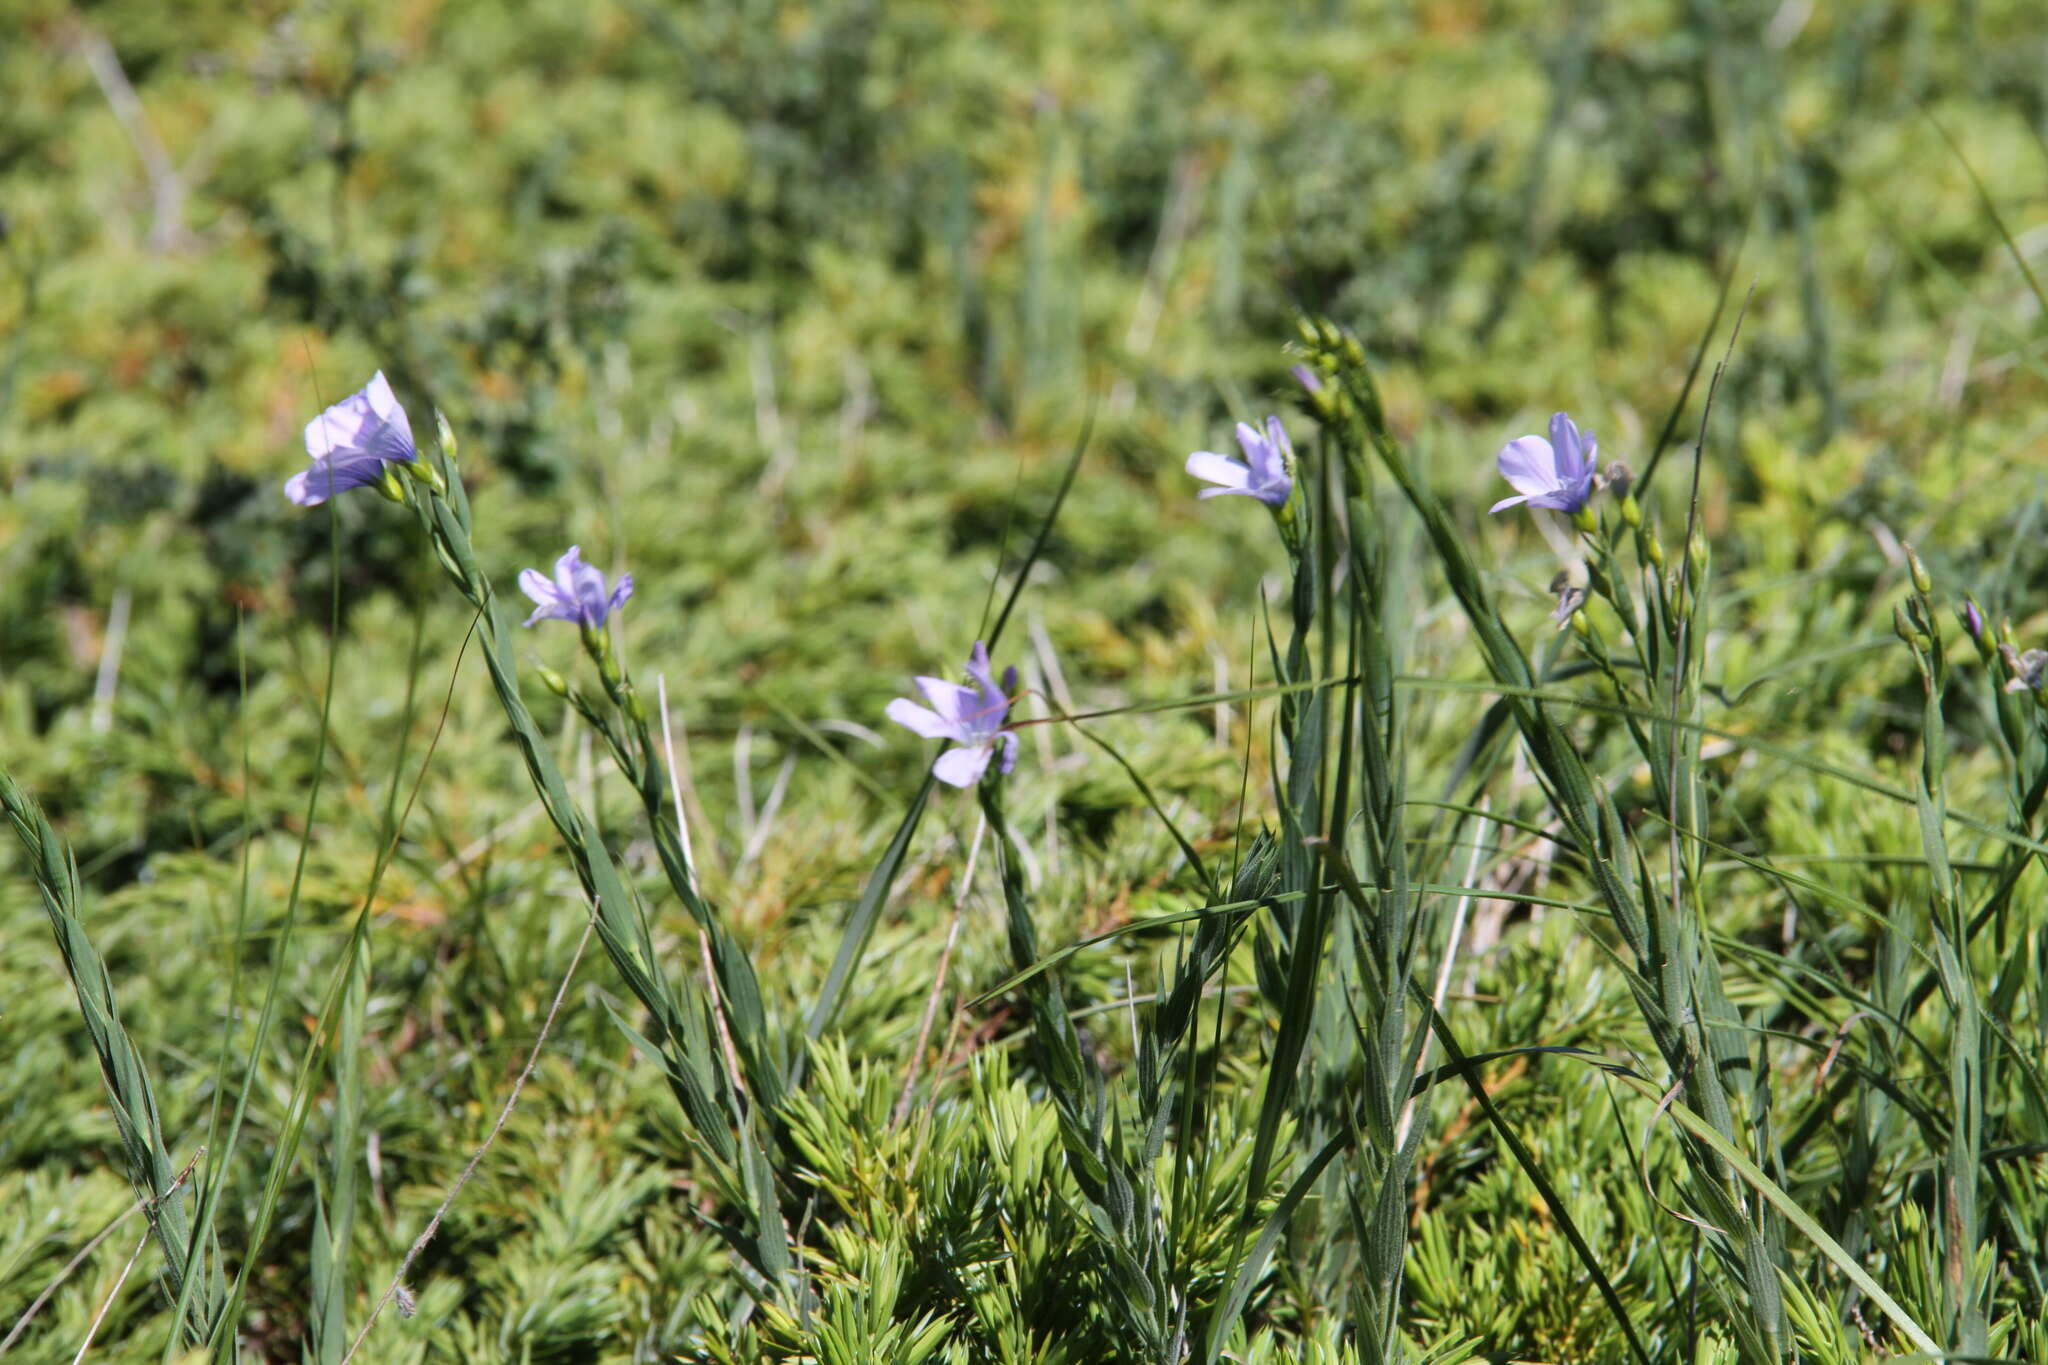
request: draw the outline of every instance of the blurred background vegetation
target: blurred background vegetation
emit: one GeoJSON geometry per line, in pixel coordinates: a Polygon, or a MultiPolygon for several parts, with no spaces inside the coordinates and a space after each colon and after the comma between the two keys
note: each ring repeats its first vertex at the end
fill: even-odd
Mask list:
{"type": "MultiPolygon", "coordinates": [[[[783,999],[804,999],[928,754],[879,721],[911,671],[951,673],[1092,414],[1086,459],[1012,638],[1033,687],[1092,706],[1245,684],[1270,552],[1261,517],[1194,501],[1180,461],[1268,407],[1297,419],[1281,346],[1304,308],[1352,326],[1379,360],[1392,416],[1497,558],[1520,628],[1542,630],[1547,552],[1521,525],[1483,521],[1497,445],[1568,407],[1621,459],[1654,449],[1725,294],[1752,292],[1702,490],[1724,582],[1718,685],[1749,700],[1736,724],[1882,767],[1910,748],[1919,705],[1909,664],[1881,654],[1904,541],[2027,633],[2048,568],[2040,532],[2044,323],[2025,268],[2048,270],[2048,33],[2034,0],[1328,4],[785,2],[0,4],[0,759],[49,806],[98,898],[90,920],[189,1152],[220,1050],[249,1027],[222,960],[243,912],[253,975],[311,836],[290,1008],[251,1118],[272,1123],[379,844],[380,817],[447,716],[374,912],[369,1182],[360,1273],[377,1284],[490,1123],[583,923],[464,640],[467,619],[400,518],[367,496],[310,516],[282,500],[306,419],[385,368],[414,414],[449,413],[498,581],[574,543],[639,584],[619,628],[641,678],[661,673],[684,727],[705,876],[783,999]],[[343,650],[323,805],[305,826],[327,651],[343,650]]],[[[513,1124],[416,1276],[422,1315],[383,1359],[658,1359],[697,1349],[738,1295],[692,1206],[686,1146],[597,1000],[615,987],[591,963],[513,1124]]],[[[0,877],[0,1329],[129,1198],[91,1057],[30,884],[0,877]]],[[[1423,1175],[1414,1332],[1508,1354],[1589,1361],[1617,1348],[1579,1271],[1485,1136],[1449,1097],[1423,1175]]],[[[1188,902],[1169,842],[1117,766],[1051,726],[1028,734],[1014,810],[1041,829],[1047,945],[1188,902]]],[[[1626,997],[1560,917],[1515,913],[1490,936],[1457,1011],[1473,1045],[1627,1043],[1626,997]]],[[[892,1094],[943,936],[966,807],[930,826],[843,1032],[892,1094]]],[[[1208,709],[1102,723],[1175,813],[1227,844],[1237,815],[1245,727],[1208,709]]],[[[1918,850],[1911,814],[1761,771],[1742,779],[1757,830],[1813,852],[1918,850]]],[[[251,1285],[264,1359],[296,1353],[309,1203],[288,1193],[251,1285]]],[[[1533,1068],[1500,1081],[1533,1143],[1564,1162],[1609,1151],[1570,1075],[1533,1068]]],[[[27,1341],[66,1359],[126,1255],[118,1237],[57,1293],[27,1341]]],[[[155,1292],[136,1274],[100,1335],[102,1359],[160,1355],[155,1292]]],[[[1416,653],[1439,676],[1477,677],[1459,622],[1422,583],[1416,653]]],[[[1161,948],[1143,940],[1074,961],[1082,1000],[1115,1000],[1161,948]]],[[[1450,760],[1480,704],[1453,696],[1417,710],[1417,752],[1450,760]]],[[[994,915],[970,922],[957,970],[984,990],[1005,975],[994,915]]],[[[1271,1309],[1289,1353],[1313,1348],[1315,1311],[1271,1309]]],[[[1874,897],[1891,872],[1862,864],[1817,874],[1874,897]]],[[[1731,933],[1776,925],[1782,905],[1731,906],[1731,933]]],[[[594,772],[587,744],[548,706],[573,771],[594,772]]],[[[540,631],[533,654],[567,670],[572,639],[540,631]]],[[[623,822],[631,800],[590,777],[623,822]]]]}

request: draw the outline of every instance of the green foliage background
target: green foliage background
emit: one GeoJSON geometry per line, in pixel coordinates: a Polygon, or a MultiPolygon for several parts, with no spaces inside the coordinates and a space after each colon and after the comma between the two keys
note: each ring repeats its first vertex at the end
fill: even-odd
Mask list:
{"type": "MultiPolygon", "coordinates": [[[[1544,647],[1551,555],[1520,521],[1486,519],[1498,444],[1568,407],[1621,459],[1648,458],[1730,281],[1751,299],[1701,483],[1719,583],[1713,722],[1910,785],[1920,723],[1917,682],[1888,625],[1911,541],[1941,581],[2038,638],[2044,321],[2021,264],[2048,275],[2048,32],[2032,2],[1327,4],[729,3],[0,6],[0,761],[49,808],[94,896],[86,919],[156,1078],[173,1151],[190,1158],[214,1101],[214,1056],[246,1049],[255,982],[281,970],[288,1008],[259,1065],[247,1150],[269,1144],[381,842],[382,815],[434,749],[373,910],[354,1324],[491,1123],[567,965],[585,918],[465,640],[468,619],[399,517],[367,495],[309,515],[282,500],[306,418],[385,368],[416,416],[447,410],[500,589],[571,542],[638,583],[619,641],[645,687],[662,674],[687,746],[705,884],[753,952],[773,1011],[800,1010],[929,755],[879,718],[913,671],[951,674],[1092,413],[1088,455],[1009,642],[1034,687],[1085,708],[1196,694],[1266,676],[1258,602],[1281,565],[1252,507],[1195,503],[1180,461],[1269,407],[1300,421],[1281,345],[1304,308],[1350,325],[1375,353],[1391,417],[1460,516],[1522,639],[1544,647]],[[322,806],[304,825],[328,650],[341,650],[322,806]],[[282,964],[265,957],[305,839],[304,923],[282,964]]],[[[1050,1111],[1021,1074],[1000,1003],[968,1013],[928,1128],[890,1122],[974,821],[965,801],[936,806],[795,1128],[836,1203],[811,1252],[852,1343],[826,1347],[793,1321],[721,1326],[745,1296],[702,1218],[690,1151],[659,1083],[604,1013],[617,983],[590,957],[513,1121],[413,1277],[419,1315],[381,1326],[377,1360],[648,1360],[731,1353],[845,1359],[1118,1359],[1077,1244],[1050,1111]],[[928,1284],[940,1242],[985,1280],[928,1284]],[[975,1321],[920,1316],[937,1302],[978,1305],[975,1321]]],[[[0,1331],[131,1198],[70,988],[11,845],[0,878],[0,1331]]],[[[1449,1356],[1623,1359],[1581,1265],[1451,1086],[1432,1103],[1412,1240],[1408,1334],[1449,1356]]],[[[1171,839],[1118,766],[1064,726],[1030,730],[1009,806],[1035,850],[1043,946],[1202,903],[1171,839]]],[[[1621,1120],[1593,1072],[1548,1060],[1501,1068],[1488,1085],[1564,1190],[1642,1326],[1676,1351],[1718,1311],[1670,1293],[1687,1240],[1634,1171],[1648,1113],[1621,1120]]],[[[1473,1052],[1539,1043],[1644,1052],[1627,993],[1576,917],[1499,903],[1448,1010],[1473,1052]]],[[[1882,909],[1917,902],[1913,812],[1739,751],[1715,758],[1740,830],[1836,891],[1882,909]]],[[[1240,706],[1112,717],[1096,724],[1219,859],[1266,814],[1267,731],[1240,706]]],[[[160,1358],[168,1338],[149,1251],[116,1292],[134,1222],[65,1280],[16,1350],[66,1360],[108,1293],[96,1359],[160,1358]]],[[[298,1354],[316,1175],[297,1166],[250,1280],[253,1358],[298,1354]]],[[[1869,925],[1737,880],[1716,921],[1732,941],[1783,948],[1794,923],[1839,982],[1881,972],[1869,925]]],[[[1252,1318],[1243,1359],[1337,1360],[1344,1313],[1278,1273],[1252,1318]]],[[[1173,937],[1129,935],[1068,963],[1068,1003],[1104,1008],[1155,985],[1173,937]]],[[[1913,1169],[1884,1170],[1873,1256],[1936,1294],[1913,1169]]],[[[1415,703],[1410,782],[1433,797],[1486,699],[1445,693],[1415,703]]],[[[1412,583],[1414,672],[1480,678],[1468,632],[1432,576],[1412,583]]],[[[634,866],[632,799],[550,697],[535,703],[634,866]]],[[[1958,701],[1955,805],[1999,811],[1989,707],[1958,701]]],[[[1007,976],[998,911],[973,898],[953,970],[968,998],[1007,976]]],[[[1256,1049],[1222,1063],[1217,1149],[1237,1161],[1258,1099],[1256,1049]]],[[[1541,849],[1510,844],[1483,875],[1542,893],[1541,849]]],[[[1998,1305],[2041,1338],[2041,1284],[2016,1271],[1998,1305]]],[[[2039,1151],[2002,1166],[2015,1206],[2041,1211],[2039,1151]]],[[[1761,968],[1737,1002],[1768,1027],[1786,988],[1761,968]]],[[[2039,876],[2008,951],[2042,962],[2039,876]]],[[[222,1216],[232,1258],[260,1177],[253,1162],[222,1216]]],[[[1540,819],[1528,774],[1505,773],[1492,799],[1540,819]]],[[[532,655],[569,672],[571,633],[537,630],[532,655]]]]}

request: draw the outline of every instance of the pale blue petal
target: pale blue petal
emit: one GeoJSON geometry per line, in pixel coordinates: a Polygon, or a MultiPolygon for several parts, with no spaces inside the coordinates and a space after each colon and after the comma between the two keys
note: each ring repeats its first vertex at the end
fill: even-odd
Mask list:
{"type": "Polygon", "coordinates": [[[891,701],[885,711],[887,718],[926,738],[958,739],[958,727],[939,714],[906,698],[898,698],[891,701]]]}
{"type": "Polygon", "coordinates": [[[993,756],[993,746],[983,744],[970,747],[956,747],[939,756],[931,770],[936,779],[958,788],[970,788],[982,778],[993,756]]]}
{"type": "Polygon", "coordinates": [[[1266,420],[1267,444],[1267,464],[1263,472],[1265,483],[1274,484],[1284,481],[1291,481],[1287,459],[1291,452],[1291,444],[1277,415],[1269,415],[1266,420]]]}
{"type": "Polygon", "coordinates": [[[565,599],[576,604],[577,618],[584,625],[595,627],[603,624],[607,614],[605,581],[602,572],[582,560],[579,546],[571,546],[555,565],[555,585],[565,599]]]}
{"type": "Polygon", "coordinates": [[[1235,426],[1235,436],[1248,464],[1255,469],[1259,468],[1262,460],[1270,451],[1266,438],[1255,428],[1247,423],[1240,421],[1235,426]]]}
{"type": "Polygon", "coordinates": [[[976,702],[975,693],[969,689],[949,681],[928,676],[918,676],[913,680],[930,702],[934,710],[952,724],[959,725],[963,716],[971,711],[976,702]]]}
{"type": "Polygon", "coordinates": [[[285,490],[288,500],[300,506],[318,506],[337,493],[379,482],[386,462],[380,458],[344,450],[329,458],[317,459],[306,469],[286,480],[285,490]]]}
{"type": "Polygon", "coordinates": [[[1242,491],[1248,486],[1252,472],[1246,465],[1215,452],[1199,451],[1188,455],[1185,467],[1187,473],[1204,481],[1222,486],[1217,491],[1242,491]]]}
{"type": "Polygon", "coordinates": [[[1554,447],[1540,436],[1526,435],[1509,442],[1497,454],[1497,466],[1500,473],[1518,492],[1526,496],[1535,496],[1554,489],[1557,484],[1557,467],[1554,447]]]}
{"type": "Polygon", "coordinates": [[[416,453],[415,444],[407,415],[395,396],[384,374],[380,368],[362,393],[371,410],[379,421],[392,430],[406,451],[416,453]]]}

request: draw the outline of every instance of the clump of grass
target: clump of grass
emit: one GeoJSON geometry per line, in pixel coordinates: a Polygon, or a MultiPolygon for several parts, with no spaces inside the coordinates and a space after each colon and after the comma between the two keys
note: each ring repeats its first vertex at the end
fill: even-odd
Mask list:
{"type": "MultiPolygon", "coordinates": [[[[81,918],[80,880],[75,860],[40,808],[4,769],[0,769],[0,802],[24,851],[77,1000],[79,1020],[97,1060],[129,1179],[164,1260],[164,1287],[185,1313],[172,1335],[203,1345],[222,1327],[228,1302],[218,1239],[196,1236],[188,1178],[202,1151],[183,1163],[170,1150],[147,1063],[122,1023],[114,983],[81,918]]],[[[16,1322],[7,1336],[12,1344],[24,1324],[16,1322]]]]}

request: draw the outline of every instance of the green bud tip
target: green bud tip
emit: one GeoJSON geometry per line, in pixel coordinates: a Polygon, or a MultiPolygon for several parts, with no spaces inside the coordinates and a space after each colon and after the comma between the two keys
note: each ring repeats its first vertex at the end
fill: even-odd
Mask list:
{"type": "Polygon", "coordinates": [[[451,425],[445,414],[437,408],[435,414],[437,433],[443,454],[451,464],[457,459],[457,441],[451,425]]]}
{"type": "Polygon", "coordinates": [[[1917,592],[1924,596],[1932,593],[1933,586],[1931,578],[1916,551],[1910,546],[1906,546],[1905,551],[1910,578],[1917,592]]]}
{"type": "Polygon", "coordinates": [[[441,474],[423,459],[403,464],[397,467],[408,477],[427,486],[435,493],[445,497],[447,490],[447,485],[441,474]]]}

